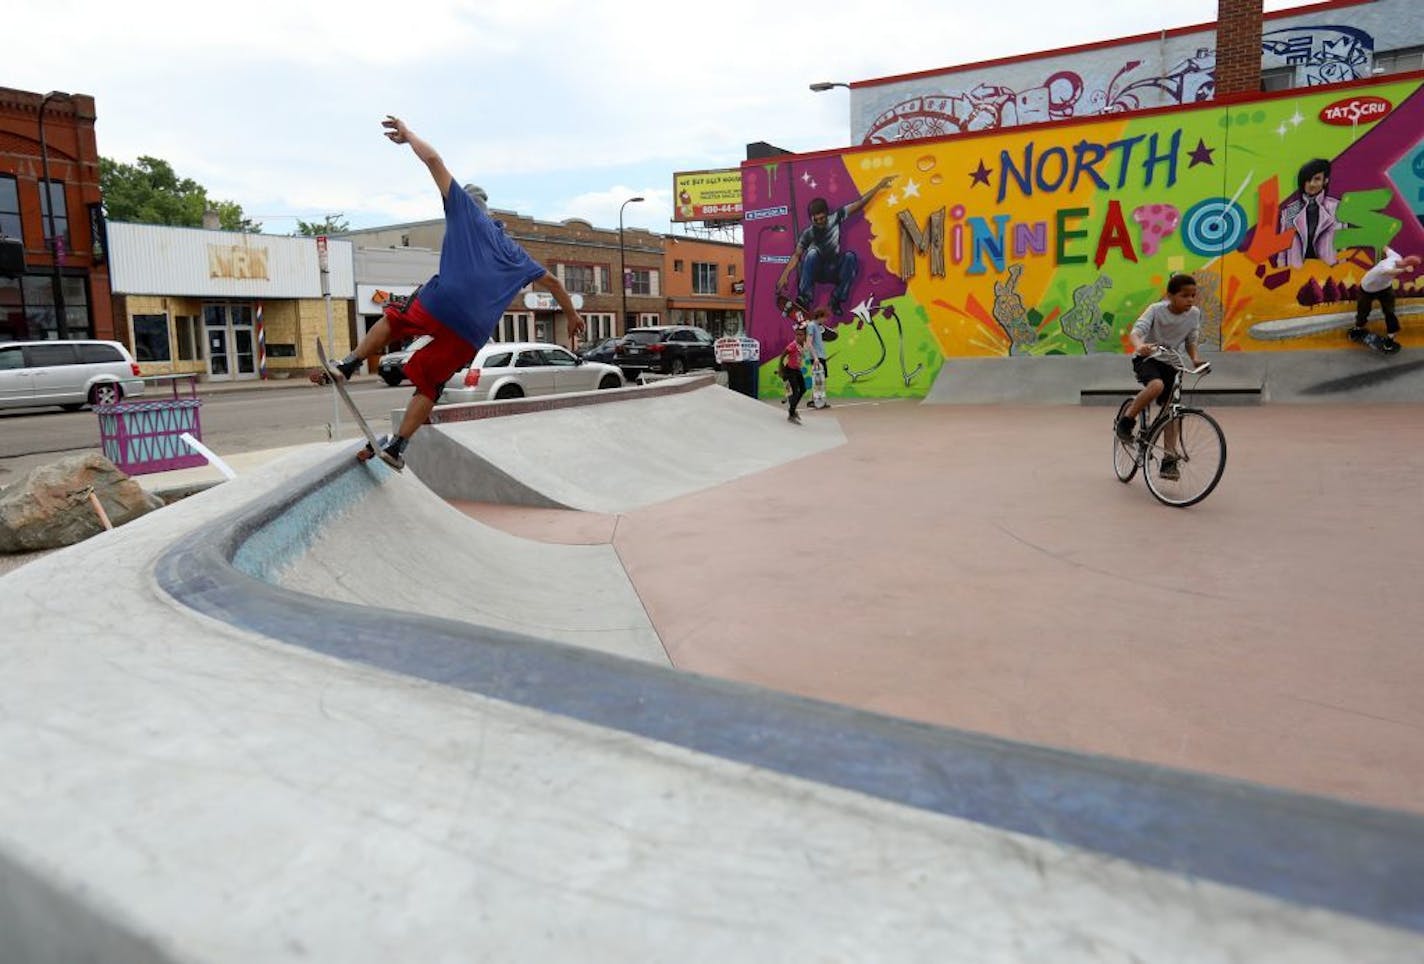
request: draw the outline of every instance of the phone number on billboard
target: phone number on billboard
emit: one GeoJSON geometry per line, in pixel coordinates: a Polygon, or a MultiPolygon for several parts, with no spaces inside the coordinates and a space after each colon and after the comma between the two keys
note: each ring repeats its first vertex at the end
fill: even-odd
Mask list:
{"type": "Polygon", "coordinates": [[[715,204],[698,206],[697,210],[704,214],[740,214],[743,209],[742,204],[715,204]]]}

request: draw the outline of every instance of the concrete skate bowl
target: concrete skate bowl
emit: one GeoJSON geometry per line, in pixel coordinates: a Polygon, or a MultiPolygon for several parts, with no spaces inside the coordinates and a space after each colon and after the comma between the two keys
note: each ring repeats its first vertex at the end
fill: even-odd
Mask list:
{"type": "MultiPolygon", "coordinates": [[[[528,619],[452,603],[423,552],[425,546],[466,546],[469,553],[515,553],[510,545],[446,507],[418,482],[377,465],[353,465],[347,453],[288,480],[278,490],[179,540],[157,563],[157,583],[179,604],[222,622],[332,657],[683,749],[777,776],[860,793],[941,818],[963,821],[1193,881],[1219,884],[1313,914],[1325,910],[1404,932],[1424,932],[1424,820],[1408,815],[1141,764],[1045,748],[907,721],[672,670],[647,648],[641,626],[622,612],[611,619],[546,597],[524,596],[528,619]],[[386,535],[380,512],[400,513],[410,503],[400,540],[386,535]],[[375,570],[361,571],[372,554],[390,558],[375,570]],[[582,636],[596,637],[599,646],[579,645],[582,636]],[[390,608],[362,604],[379,598],[390,608]]],[[[495,564],[464,584],[466,598],[501,589],[495,564]]],[[[572,566],[596,569],[596,557],[572,566]]],[[[549,565],[548,558],[513,565],[549,565]]]]}

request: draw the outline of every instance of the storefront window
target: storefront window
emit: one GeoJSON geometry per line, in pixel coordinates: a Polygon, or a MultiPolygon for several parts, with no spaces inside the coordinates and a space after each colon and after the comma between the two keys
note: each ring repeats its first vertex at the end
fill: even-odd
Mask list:
{"type": "Polygon", "coordinates": [[[48,192],[41,191],[41,212],[44,235],[50,242],[57,237],[63,241],[65,250],[71,249],[65,192],[63,182],[48,181],[48,192]],[[53,207],[53,233],[52,235],[49,216],[52,203],[53,207]]]}
{"type": "Polygon", "coordinates": [[[138,362],[171,362],[171,355],[168,320],[165,314],[133,315],[133,331],[135,355],[138,362]]]}
{"type": "Polygon", "coordinates": [[[22,239],[22,227],[16,182],[15,176],[0,175],[0,235],[18,239],[22,239]]]}

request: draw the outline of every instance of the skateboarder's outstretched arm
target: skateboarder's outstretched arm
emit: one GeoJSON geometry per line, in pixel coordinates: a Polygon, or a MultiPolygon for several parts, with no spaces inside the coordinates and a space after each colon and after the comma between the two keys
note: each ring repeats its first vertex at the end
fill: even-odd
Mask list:
{"type": "Polygon", "coordinates": [[[382,122],[386,137],[396,144],[409,144],[416,155],[428,168],[440,191],[442,198],[446,196],[453,179],[443,160],[433,147],[409,130],[403,121],[390,114],[382,122]]]}
{"type": "Polygon", "coordinates": [[[876,194],[890,185],[895,179],[896,175],[888,175],[875,184],[857,199],[846,206],[846,217],[851,216],[863,209],[876,194]]]}
{"type": "Polygon", "coordinates": [[[553,274],[546,272],[542,277],[532,282],[533,286],[541,288],[549,292],[559,304],[568,320],[569,332],[571,340],[576,340],[583,332],[585,325],[565,287],[553,274]]]}

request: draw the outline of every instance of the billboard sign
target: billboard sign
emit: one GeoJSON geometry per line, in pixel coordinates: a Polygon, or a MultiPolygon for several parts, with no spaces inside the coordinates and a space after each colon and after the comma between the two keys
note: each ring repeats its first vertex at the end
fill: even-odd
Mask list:
{"type": "Polygon", "coordinates": [[[674,191],[675,199],[673,221],[678,222],[709,220],[742,220],[742,176],[739,169],[718,170],[674,173],[674,191]]]}

